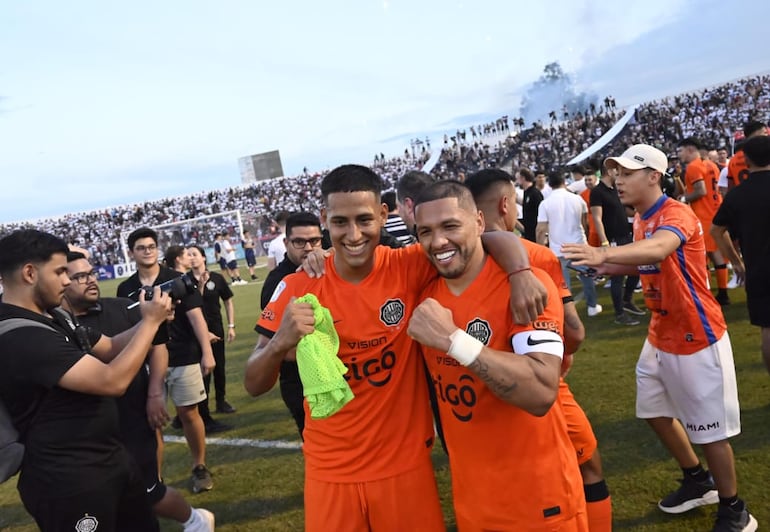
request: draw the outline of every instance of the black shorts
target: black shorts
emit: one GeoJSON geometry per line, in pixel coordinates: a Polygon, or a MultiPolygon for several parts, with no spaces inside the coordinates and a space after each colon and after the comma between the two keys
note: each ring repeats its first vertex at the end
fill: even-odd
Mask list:
{"type": "Polygon", "coordinates": [[[250,248],[244,250],[245,258],[247,265],[251,267],[256,265],[256,259],[254,250],[250,248]]]}
{"type": "Polygon", "coordinates": [[[296,423],[300,436],[303,437],[305,414],[303,389],[299,374],[297,363],[293,361],[283,361],[281,365],[279,381],[280,392],[284,403],[289,410],[296,423]]]}
{"type": "MultiPolygon", "coordinates": [[[[136,468],[132,467],[97,485],[89,485],[88,490],[77,494],[59,497],[46,496],[44,490],[26,490],[22,497],[25,508],[34,518],[39,528],[45,532],[100,531],[131,532],[142,531],[155,532],[159,531],[159,524],[153,513],[145,493],[145,488],[136,468]]],[[[72,478],[73,486],[77,485],[77,479],[72,478]]]]}
{"type": "Polygon", "coordinates": [[[227,268],[231,270],[235,270],[238,269],[238,265],[237,261],[234,260],[232,261],[227,262],[227,268]]]}
{"type": "Polygon", "coordinates": [[[751,324],[755,326],[764,327],[762,328],[770,327],[770,297],[764,296],[751,296],[750,291],[747,291],[747,305],[751,324]]]}
{"type": "Polygon", "coordinates": [[[127,439],[125,442],[126,449],[136,463],[143,482],[144,490],[147,500],[152,507],[166,495],[167,488],[163,482],[159,477],[157,457],[157,441],[153,434],[152,438],[144,437],[140,440],[127,439]]]}

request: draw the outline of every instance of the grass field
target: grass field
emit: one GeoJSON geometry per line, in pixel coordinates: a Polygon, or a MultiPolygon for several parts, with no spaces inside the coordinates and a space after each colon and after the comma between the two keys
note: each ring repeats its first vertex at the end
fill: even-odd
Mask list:
{"type": "MultiPolygon", "coordinates": [[[[645,335],[646,318],[639,327],[621,327],[613,325],[609,291],[599,287],[600,300],[607,310],[597,318],[585,318],[585,303],[577,306],[586,323],[587,337],[567,381],[591,420],[600,444],[605,473],[613,499],[615,529],[633,531],[680,531],[711,530],[715,506],[695,510],[681,516],[669,516],[657,510],[656,501],[675,487],[681,473],[645,423],[634,418],[634,366],[645,335]]],[[[208,464],[214,475],[215,489],[195,496],[189,490],[189,454],[183,444],[171,443],[166,446],[164,476],[167,483],[181,490],[194,506],[206,507],[215,512],[219,531],[291,531],[303,529],[302,471],[303,463],[301,451],[208,445],[208,464]]],[[[730,291],[733,304],[725,311],[734,348],[742,411],[743,433],[733,440],[741,493],[762,526],[770,523],[767,489],[770,479],[770,380],[760,361],[758,329],[749,326],[742,289],[730,291]]],[[[252,328],[258,313],[261,282],[234,288],[238,338],[227,348],[228,399],[239,411],[223,419],[237,428],[218,437],[298,441],[295,427],[276,390],[256,400],[247,396],[242,387],[243,368],[256,339],[252,328]]],[[[0,530],[11,532],[32,531],[36,528],[18,500],[14,479],[0,486],[0,530]]],[[[433,453],[448,529],[454,530],[448,464],[440,450],[433,453]]],[[[116,281],[102,283],[103,295],[114,295],[116,281]]],[[[164,521],[164,530],[179,530],[177,525],[164,521]]],[[[168,430],[168,434],[181,435],[180,431],[168,430]]],[[[265,277],[265,270],[259,270],[260,279],[265,277]]]]}

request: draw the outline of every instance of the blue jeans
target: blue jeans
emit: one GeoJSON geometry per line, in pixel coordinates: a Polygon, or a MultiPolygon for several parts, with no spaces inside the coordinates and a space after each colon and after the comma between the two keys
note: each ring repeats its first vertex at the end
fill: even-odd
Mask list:
{"type": "MultiPolygon", "coordinates": [[[[595,307],[597,304],[597,296],[594,281],[592,277],[582,275],[578,273],[578,277],[583,287],[583,293],[588,307],[595,307]]],[[[570,289],[571,291],[571,279],[570,274],[572,271],[567,268],[568,259],[562,257],[558,257],[561,264],[562,271],[565,281],[570,289]]]]}

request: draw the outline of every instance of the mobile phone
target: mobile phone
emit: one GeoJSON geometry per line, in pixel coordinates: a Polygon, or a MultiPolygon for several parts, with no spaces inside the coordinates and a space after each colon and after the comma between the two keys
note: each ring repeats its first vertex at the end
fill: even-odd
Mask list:
{"type": "Polygon", "coordinates": [[[570,260],[567,264],[567,268],[577,272],[582,275],[592,277],[596,274],[596,270],[587,266],[581,265],[574,265],[570,260]]]}

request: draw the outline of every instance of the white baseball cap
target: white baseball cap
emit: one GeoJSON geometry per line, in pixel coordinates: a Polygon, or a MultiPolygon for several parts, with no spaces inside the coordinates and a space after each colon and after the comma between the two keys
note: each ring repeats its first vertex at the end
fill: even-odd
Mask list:
{"type": "Polygon", "coordinates": [[[608,168],[614,165],[618,165],[631,170],[636,170],[644,168],[650,168],[665,174],[668,169],[668,161],[666,156],[663,152],[652,146],[645,144],[636,144],[627,149],[620,157],[610,157],[604,160],[604,164],[608,168]]]}

